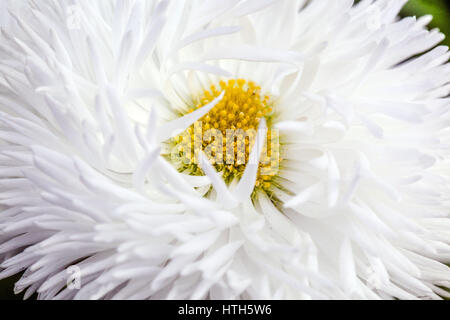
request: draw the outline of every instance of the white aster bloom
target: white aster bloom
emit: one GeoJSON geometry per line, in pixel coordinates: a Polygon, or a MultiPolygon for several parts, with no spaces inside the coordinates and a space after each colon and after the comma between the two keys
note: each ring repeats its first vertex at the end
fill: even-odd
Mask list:
{"type": "Polygon", "coordinates": [[[71,0],[14,1],[0,0],[2,8],[0,57],[0,279],[24,272],[14,290],[48,299],[439,299],[450,285],[450,219],[450,71],[448,47],[435,46],[444,38],[440,31],[425,28],[432,17],[398,19],[404,0],[366,0],[354,5],[352,0],[179,0],[169,1],[135,0],[71,0]],[[201,141],[196,163],[187,164],[169,156],[171,148],[180,146],[179,135],[196,136],[194,125],[203,120],[202,134],[210,129],[254,129],[256,135],[242,164],[219,165],[213,161],[201,141]],[[270,132],[278,132],[280,150],[275,173],[262,175],[261,159],[270,132]],[[79,280],[79,286],[74,288],[68,280],[79,280]]]}

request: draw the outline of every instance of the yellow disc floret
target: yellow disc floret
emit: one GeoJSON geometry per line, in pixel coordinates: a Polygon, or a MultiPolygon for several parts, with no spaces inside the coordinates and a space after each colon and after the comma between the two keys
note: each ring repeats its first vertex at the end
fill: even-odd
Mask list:
{"type": "Polygon", "coordinates": [[[261,87],[257,86],[254,82],[241,79],[236,80],[232,79],[226,82],[221,80],[218,86],[213,85],[198,96],[195,106],[188,112],[190,113],[205,106],[224,93],[223,99],[207,114],[182,134],[174,139],[174,145],[178,148],[176,152],[188,159],[179,169],[195,175],[203,174],[196,161],[197,152],[202,149],[218,172],[222,172],[223,179],[228,182],[241,177],[249,160],[249,156],[256,138],[256,134],[262,118],[266,119],[268,130],[266,143],[261,156],[257,181],[255,187],[267,190],[271,188],[273,179],[277,172],[280,160],[279,153],[279,138],[277,132],[271,129],[272,119],[274,115],[273,104],[269,95],[262,95],[261,87]]]}

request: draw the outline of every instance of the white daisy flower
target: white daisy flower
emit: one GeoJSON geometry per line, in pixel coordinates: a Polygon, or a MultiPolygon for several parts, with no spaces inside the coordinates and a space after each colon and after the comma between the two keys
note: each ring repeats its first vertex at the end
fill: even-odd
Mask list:
{"type": "Polygon", "coordinates": [[[398,19],[404,0],[367,0],[354,4],[352,0],[164,0],[84,0],[0,1],[4,8],[0,43],[0,279],[24,272],[14,289],[28,297],[37,292],[42,299],[440,299],[450,285],[450,178],[450,71],[448,47],[436,46],[444,37],[438,30],[426,30],[431,17],[398,19]]]}

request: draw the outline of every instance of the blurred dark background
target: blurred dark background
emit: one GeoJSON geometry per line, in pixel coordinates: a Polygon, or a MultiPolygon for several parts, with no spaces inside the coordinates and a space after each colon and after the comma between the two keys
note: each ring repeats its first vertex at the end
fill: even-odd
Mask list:
{"type": "MultiPolygon", "coordinates": [[[[450,46],[450,6],[446,0],[410,0],[404,8],[402,12],[402,16],[415,16],[419,17],[430,13],[434,18],[429,28],[439,28],[442,32],[448,36],[444,41],[443,44],[450,46]]],[[[0,300],[9,300],[22,299],[24,295],[14,295],[13,290],[15,282],[19,280],[20,276],[15,276],[8,279],[0,281],[0,300]]]]}

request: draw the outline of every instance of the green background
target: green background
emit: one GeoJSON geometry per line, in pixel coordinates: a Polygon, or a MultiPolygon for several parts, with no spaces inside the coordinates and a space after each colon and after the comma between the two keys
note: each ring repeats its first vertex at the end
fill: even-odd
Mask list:
{"type": "Polygon", "coordinates": [[[448,46],[450,46],[450,7],[446,0],[410,0],[406,5],[402,11],[402,15],[407,16],[415,16],[419,17],[424,15],[429,14],[433,15],[433,20],[430,25],[430,28],[439,28],[442,32],[448,36],[443,43],[448,46]]]}
{"type": "MultiPolygon", "coordinates": [[[[444,0],[410,0],[404,8],[402,12],[402,16],[415,16],[419,17],[427,14],[431,14],[435,17],[430,25],[430,28],[438,28],[445,34],[449,36],[443,43],[450,46],[450,9],[444,0]]],[[[21,277],[15,276],[8,279],[0,281],[0,300],[7,300],[22,299],[22,295],[15,296],[13,292],[14,283],[21,277]]]]}

